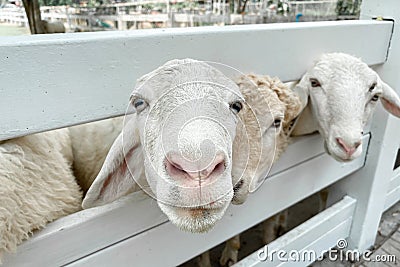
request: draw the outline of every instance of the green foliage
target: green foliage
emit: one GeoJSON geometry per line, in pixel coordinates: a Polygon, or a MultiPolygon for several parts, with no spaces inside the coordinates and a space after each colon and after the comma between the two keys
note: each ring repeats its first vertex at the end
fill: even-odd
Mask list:
{"type": "Polygon", "coordinates": [[[71,5],[75,2],[72,0],[39,0],[40,7],[41,6],[52,6],[67,5],[71,5]]]}
{"type": "Polygon", "coordinates": [[[177,10],[188,9],[193,9],[199,7],[199,6],[198,2],[187,1],[185,2],[179,2],[174,5],[174,6],[177,10]]]}
{"type": "Polygon", "coordinates": [[[358,15],[360,11],[361,0],[340,0],[337,2],[336,11],[338,15],[358,15]]]}

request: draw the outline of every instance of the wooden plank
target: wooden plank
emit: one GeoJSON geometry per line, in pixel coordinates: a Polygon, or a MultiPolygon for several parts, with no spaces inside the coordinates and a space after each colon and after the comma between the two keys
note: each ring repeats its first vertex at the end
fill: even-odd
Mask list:
{"type": "MultiPolygon", "coordinates": [[[[297,80],[319,55],[324,52],[341,51],[361,57],[368,64],[379,64],[385,61],[392,30],[392,22],[370,21],[315,22],[215,27],[159,29],[131,31],[10,37],[0,38],[0,115],[0,140],[36,132],[123,114],[136,79],[171,59],[188,57],[227,64],[244,72],[267,73],[285,80],[297,80]]],[[[232,76],[232,70],[220,66],[221,70],[232,76]]]]}
{"type": "Polygon", "coordinates": [[[394,189],[395,189],[400,186],[400,173],[397,174],[390,180],[389,185],[389,192],[394,189]]]}
{"type": "Polygon", "coordinates": [[[271,170],[271,174],[276,174],[289,168],[295,165],[299,164],[324,153],[324,141],[322,137],[318,134],[313,134],[313,135],[298,137],[293,138],[293,143],[290,144],[285,152],[281,156],[277,162],[272,166],[271,170]]]}
{"type": "Polygon", "coordinates": [[[398,174],[398,175],[391,179],[391,180],[389,184],[389,190],[387,194],[386,193],[386,198],[384,206],[384,211],[385,211],[391,207],[400,200],[400,174],[398,174]]]}
{"type": "MultiPolygon", "coordinates": [[[[67,266],[105,266],[112,261],[114,265],[124,266],[128,262],[134,262],[138,266],[174,266],[186,255],[192,253],[193,247],[204,247],[216,239],[216,234],[204,237],[193,235],[187,235],[177,230],[175,227],[168,223],[153,229],[145,233],[117,244],[98,253],[89,256],[67,266]],[[180,242],[174,242],[174,246],[170,246],[174,239],[180,242]],[[152,239],[158,242],[148,242],[152,239]],[[157,257],[154,257],[154,253],[157,253],[157,257]]],[[[309,241],[325,235],[331,239],[333,234],[336,243],[337,234],[344,237],[349,231],[351,223],[351,216],[354,209],[355,200],[347,196],[346,198],[331,208],[318,215],[291,231],[274,242],[275,246],[271,243],[270,248],[279,247],[290,250],[297,245],[302,245],[307,247],[309,241]],[[312,235],[308,240],[307,235],[312,235]],[[281,243],[282,246],[276,245],[281,243]]],[[[238,263],[239,266],[253,266],[246,261],[244,264],[238,263]]],[[[310,247],[315,248],[313,242],[310,247]]],[[[221,230],[219,228],[219,235],[221,230]]]]}
{"type": "Polygon", "coordinates": [[[347,196],[343,199],[331,207],[318,214],[286,234],[257,251],[243,259],[235,265],[239,267],[262,266],[307,266],[316,260],[328,250],[336,245],[339,239],[345,239],[348,235],[350,230],[352,217],[356,204],[356,200],[347,196]],[[292,251],[297,251],[300,253],[309,252],[312,254],[304,254],[305,257],[298,261],[281,261],[270,256],[266,258],[263,252],[268,251],[270,253],[282,250],[289,254],[292,251]],[[265,257],[265,260],[260,260],[259,256],[260,254],[265,257]]]}
{"type": "MultiPolygon", "coordinates": [[[[51,265],[62,265],[73,261],[104,248],[150,229],[167,221],[153,200],[137,198],[132,199],[128,197],[122,201],[94,209],[86,210],[73,214],[51,224],[33,238],[20,246],[17,254],[6,257],[4,266],[17,266],[33,260],[36,265],[44,266],[51,265]]],[[[242,231],[251,227],[283,209],[316,192],[334,182],[359,169],[363,166],[366,148],[364,154],[356,160],[348,163],[338,163],[326,154],[319,155],[301,164],[296,165],[289,169],[278,173],[265,181],[256,194],[250,195],[246,203],[240,206],[230,206],[223,219],[207,234],[198,235],[183,233],[169,223],[168,230],[180,237],[178,247],[189,250],[170,260],[170,263],[175,265],[181,263],[242,231]]],[[[142,260],[151,262],[155,260],[153,255],[147,254],[142,251],[142,260]]],[[[302,148],[295,151],[299,156],[308,147],[308,143],[304,142],[302,148]]],[[[160,242],[155,239],[149,238],[146,242],[160,242]]],[[[165,257],[169,256],[165,248],[165,257]]],[[[314,141],[314,136],[309,138],[314,141]]],[[[138,242],[137,246],[142,247],[138,242]]]]}

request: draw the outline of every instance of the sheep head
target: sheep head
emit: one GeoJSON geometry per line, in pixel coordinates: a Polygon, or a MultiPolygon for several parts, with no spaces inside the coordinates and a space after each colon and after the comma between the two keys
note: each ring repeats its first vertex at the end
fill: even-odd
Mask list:
{"type": "Polygon", "coordinates": [[[185,60],[173,60],[138,80],[130,101],[122,132],[113,145],[98,176],[89,190],[83,204],[84,208],[105,204],[133,190],[136,183],[156,200],[161,209],[175,225],[184,230],[195,232],[204,232],[211,228],[223,215],[233,196],[233,186],[231,174],[232,166],[232,143],[235,136],[239,113],[243,102],[238,86],[216,69],[203,62],[187,59],[185,60]],[[140,177],[146,177],[144,182],[140,177]]]}
{"type": "Polygon", "coordinates": [[[259,75],[249,74],[239,78],[237,83],[245,100],[242,111],[239,114],[240,120],[237,129],[236,135],[233,146],[233,163],[232,176],[234,180],[234,197],[232,201],[233,204],[241,204],[246,200],[249,193],[255,191],[262,183],[265,179],[272,165],[279,157],[290,141],[288,139],[290,133],[291,123],[301,112],[302,106],[299,98],[293,91],[282,83],[278,78],[274,78],[264,75],[259,75]]]}
{"type": "MultiPolygon", "coordinates": [[[[395,91],[380,79],[379,75],[366,64],[359,59],[349,55],[341,53],[329,53],[323,55],[316,63],[302,78],[295,88],[295,90],[301,97],[305,106],[308,100],[312,103],[309,106],[313,119],[316,123],[316,127],[324,139],[326,151],[338,161],[349,161],[354,159],[361,155],[362,151],[361,139],[364,127],[374,110],[379,99],[387,111],[400,118],[400,100],[395,91]]],[[[299,119],[298,127],[304,127],[307,123],[301,124],[299,119]]],[[[296,128],[294,133],[299,132],[296,128]]]]}

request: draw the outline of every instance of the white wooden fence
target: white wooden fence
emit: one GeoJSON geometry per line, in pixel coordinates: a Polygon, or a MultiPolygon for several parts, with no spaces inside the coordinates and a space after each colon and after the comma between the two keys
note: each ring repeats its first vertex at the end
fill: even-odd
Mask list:
{"type": "MultiPolygon", "coordinates": [[[[246,72],[265,73],[278,76],[286,81],[298,79],[321,53],[339,51],[359,56],[378,71],[383,79],[395,88],[400,88],[400,46],[399,25],[391,21],[378,21],[371,19],[380,16],[396,21],[400,19],[400,2],[389,0],[382,4],[377,0],[363,0],[361,21],[325,22],[171,29],[15,37],[0,39],[0,122],[0,140],[123,114],[136,79],[170,59],[187,57],[224,63],[246,72]]],[[[364,155],[352,162],[340,164],[324,153],[322,139],[317,135],[297,138],[274,167],[270,178],[241,206],[231,206],[222,220],[208,234],[189,234],[180,231],[167,220],[154,201],[138,193],[106,206],[79,212],[52,223],[18,248],[17,254],[6,257],[5,266],[172,266],[180,264],[331,184],[329,201],[332,206],[269,245],[270,249],[313,249],[319,253],[334,246],[339,238],[346,238],[351,249],[365,250],[373,244],[382,212],[400,199],[400,170],[392,170],[396,154],[400,144],[400,122],[379,108],[364,138],[364,155]]],[[[260,262],[256,252],[239,262],[238,266],[293,264],[293,262],[260,262]]],[[[310,263],[303,261],[294,264],[303,266],[310,263]]]]}

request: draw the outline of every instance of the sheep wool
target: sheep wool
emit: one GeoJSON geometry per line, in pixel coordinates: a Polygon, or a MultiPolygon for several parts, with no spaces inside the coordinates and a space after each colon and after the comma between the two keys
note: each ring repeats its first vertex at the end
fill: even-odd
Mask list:
{"type": "Polygon", "coordinates": [[[48,132],[40,133],[4,141],[0,145],[0,197],[0,261],[5,252],[15,252],[17,245],[27,238],[36,229],[40,229],[53,220],[80,210],[82,195],[80,188],[76,182],[71,167],[73,158],[70,138],[67,129],[61,129],[48,132]]]}
{"type": "MultiPolygon", "coordinates": [[[[242,94],[246,97],[248,95],[252,97],[250,101],[252,106],[258,105],[264,108],[264,110],[268,108],[263,105],[266,101],[269,104],[269,110],[273,113],[279,110],[284,110],[284,120],[282,125],[282,129],[277,140],[275,162],[290,143],[289,138],[293,120],[299,115],[302,110],[302,104],[298,96],[277,77],[271,77],[267,75],[260,75],[250,74],[245,76],[246,78],[242,77],[239,82],[242,94]],[[247,83],[252,83],[257,85],[258,92],[256,89],[253,93],[247,92],[251,86],[241,86],[247,83]],[[277,98],[270,95],[276,94],[277,98]]],[[[269,111],[264,111],[265,113],[269,111]]]]}
{"type": "Polygon", "coordinates": [[[68,128],[72,144],[72,151],[74,160],[73,165],[74,174],[83,191],[86,192],[89,188],[98,174],[113,143],[122,130],[124,117],[117,117],[115,118],[74,126],[68,128]]]}

